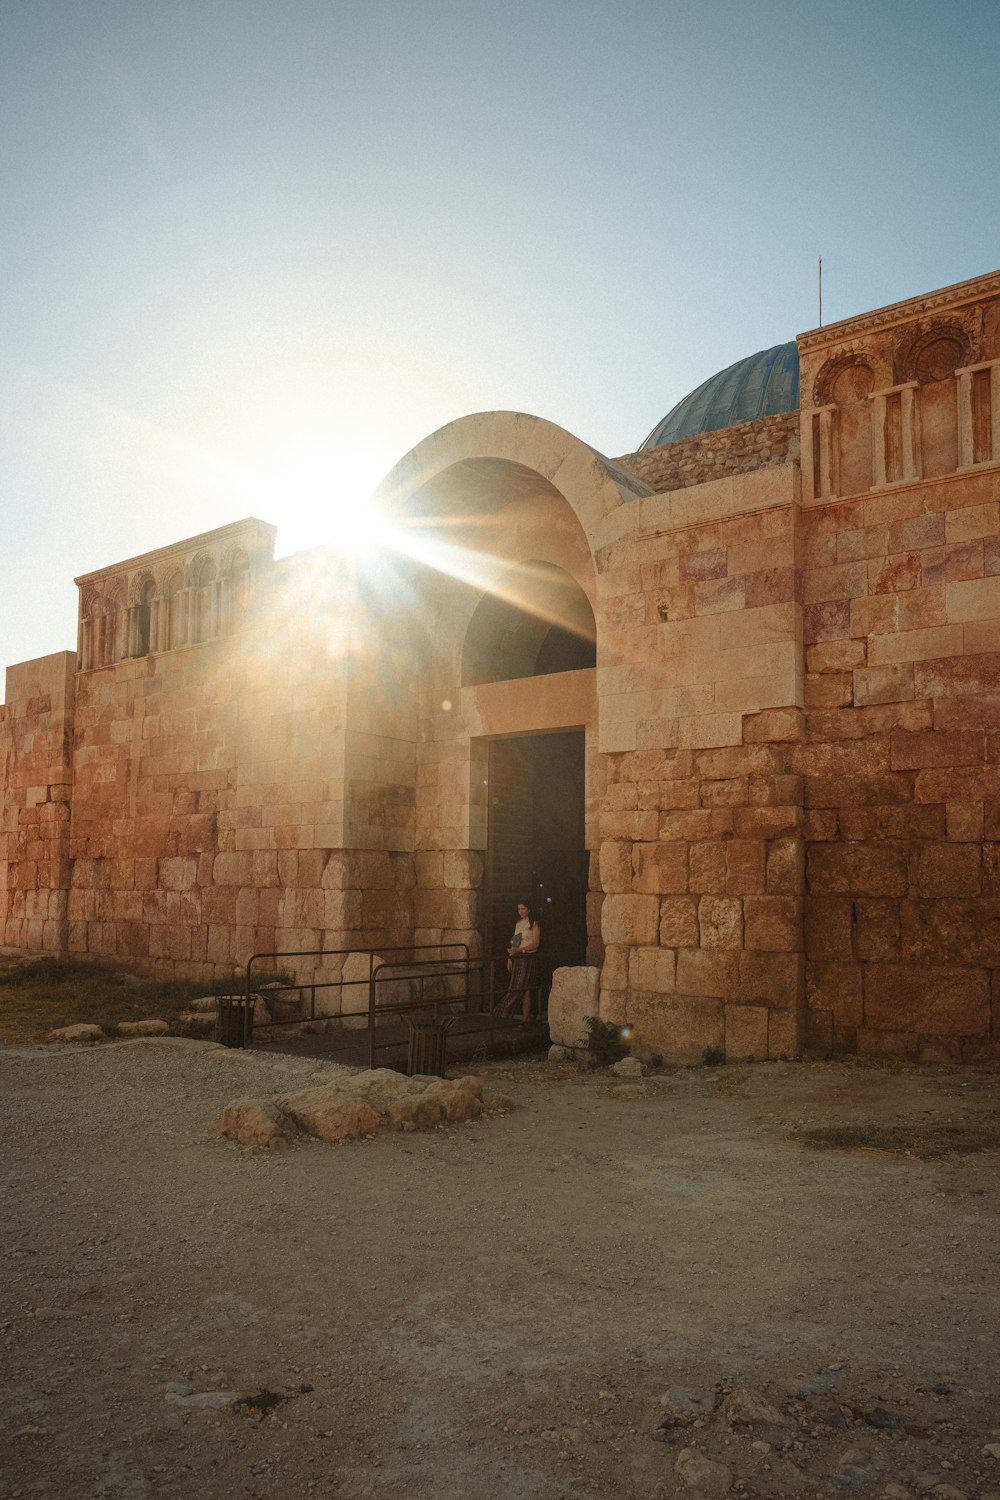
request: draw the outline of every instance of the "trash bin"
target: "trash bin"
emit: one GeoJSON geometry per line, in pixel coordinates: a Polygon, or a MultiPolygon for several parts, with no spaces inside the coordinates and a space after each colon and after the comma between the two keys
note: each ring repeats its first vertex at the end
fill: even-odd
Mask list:
{"type": "Polygon", "coordinates": [[[252,1041],[254,997],[249,998],[245,996],[217,996],[217,1017],[216,1040],[227,1047],[242,1048],[252,1041]]]}
{"type": "Polygon", "coordinates": [[[415,1020],[408,1018],[409,1032],[409,1042],[407,1072],[410,1077],[416,1075],[445,1076],[447,1036],[449,1019],[415,1020]]]}

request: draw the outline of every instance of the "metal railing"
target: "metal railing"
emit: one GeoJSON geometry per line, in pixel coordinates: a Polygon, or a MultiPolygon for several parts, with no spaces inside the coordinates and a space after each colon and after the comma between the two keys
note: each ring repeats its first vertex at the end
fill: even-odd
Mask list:
{"type": "MultiPolygon", "coordinates": [[[[254,953],[247,963],[244,996],[218,997],[219,1039],[233,1046],[249,1045],[254,1029],[273,1030],[317,1022],[337,1024],[361,1022],[367,1030],[368,1066],[374,1068],[379,1054],[400,1045],[398,1038],[377,1035],[394,1023],[408,1026],[410,1071],[428,1071],[412,1065],[416,1056],[434,1058],[436,1071],[442,1071],[449,1030],[461,1018],[482,1021],[465,1029],[488,1032],[491,1047],[497,1030],[509,1031],[508,1020],[496,1016],[493,1009],[509,985],[504,958],[474,963],[467,943],[404,945],[374,949],[299,950],[254,953]],[[273,972],[291,960],[342,960],[360,952],[368,957],[368,977],[342,979],[255,983],[255,973],[273,972]],[[357,1008],[344,1009],[345,991],[364,989],[357,1008]],[[268,1008],[269,1021],[254,1021],[254,1008],[258,995],[268,1008]],[[338,991],[337,1009],[325,1008],[324,991],[338,991]],[[275,1015],[282,996],[293,1000],[285,1016],[275,1015]]],[[[532,987],[541,1021],[549,988],[544,981],[544,954],[538,953],[532,987]]]]}

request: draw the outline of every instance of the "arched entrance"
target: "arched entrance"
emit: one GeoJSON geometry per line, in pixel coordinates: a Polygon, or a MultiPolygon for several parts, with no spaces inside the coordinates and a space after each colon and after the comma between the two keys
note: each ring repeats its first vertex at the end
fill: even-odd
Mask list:
{"type": "Polygon", "coordinates": [[[587,950],[587,894],[589,861],[585,830],[586,754],[586,707],[596,662],[595,620],[590,601],[577,581],[556,565],[530,560],[498,580],[494,591],[483,596],[469,621],[462,652],[462,688],[495,687],[490,696],[502,719],[485,747],[486,850],[482,914],[484,953],[502,955],[512,930],[517,902],[527,900],[542,927],[543,981],[556,967],[585,963],[587,950]],[[532,702],[539,729],[531,733],[515,733],[519,700],[532,702]],[[566,688],[570,684],[580,697],[579,723],[566,726],[566,688]]]}
{"type": "MultiPolygon", "coordinates": [[[[412,834],[417,853],[414,930],[423,941],[460,939],[483,947],[484,957],[503,955],[519,896],[538,894],[546,911],[544,941],[560,964],[601,963],[600,891],[588,891],[586,850],[596,848],[604,766],[599,750],[595,626],[598,592],[594,555],[620,506],[650,493],[645,486],[562,429],[529,415],[506,412],[466,417],[431,435],[395,466],[374,499],[412,565],[413,578],[399,597],[420,601],[410,637],[424,646],[410,680],[414,707],[415,791],[412,834]]],[[[393,734],[400,741],[403,720],[397,715],[393,734]]],[[[372,717],[365,703],[358,719],[372,717]]]]}
{"type": "Polygon", "coordinates": [[[585,844],[585,733],[583,728],[493,740],[488,743],[488,817],[483,910],[485,954],[501,955],[512,930],[518,901],[527,900],[542,928],[543,981],[559,966],[584,964],[587,951],[586,903],[589,857],[585,844]]]}

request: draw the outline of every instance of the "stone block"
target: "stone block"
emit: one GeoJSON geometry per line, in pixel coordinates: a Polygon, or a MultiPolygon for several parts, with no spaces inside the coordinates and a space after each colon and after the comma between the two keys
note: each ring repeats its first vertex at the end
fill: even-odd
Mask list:
{"type": "Polygon", "coordinates": [[[793,1011],[773,1011],[768,1012],[768,1056],[772,1059],[794,1059],[800,1056],[802,1048],[802,1024],[798,1013],[793,1011]]]}
{"type": "Polygon", "coordinates": [[[768,1055],[768,1034],[769,1010],[763,1006],[728,1004],[725,1008],[725,1053],[727,1062],[750,1061],[766,1059],[768,1055]]]}
{"type": "Polygon", "coordinates": [[[899,956],[900,934],[900,909],[898,901],[858,899],[854,904],[856,952],[860,960],[875,961],[890,959],[899,956]]]}
{"type": "Polygon", "coordinates": [[[640,843],[633,846],[632,855],[633,876],[632,883],[633,890],[640,893],[673,894],[686,892],[688,879],[687,868],[688,851],[685,843],[660,843],[650,844],[640,843]]]}
{"type": "Polygon", "coordinates": [[[923,769],[984,764],[986,757],[985,734],[980,730],[969,729],[965,730],[931,731],[913,733],[896,729],[890,737],[892,770],[923,769]]]}
{"type": "Polygon", "coordinates": [[[159,884],[164,890],[183,891],[193,890],[197,884],[198,862],[192,857],[161,858],[158,867],[159,884]]]}
{"type": "Polygon", "coordinates": [[[744,902],[745,944],[751,950],[795,952],[803,948],[802,902],[800,897],[780,896],[747,897],[744,902]]]}
{"type": "Polygon", "coordinates": [[[801,708],[793,707],[783,707],[745,716],[743,722],[743,739],[745,744],[794,742],[803,739],[805,731],[804,718],[801,708]]]}
{"type": "Polygon", "coordinates": [[[810,1009],[830,1012],[837,1024],[856,1026],[863,1023],[862,987],[862,966],[859,962],[849,961],[808,962],[806,972],[806,1000],[810,1009]]]}
{"type": "Polygon", "coordinates": [[[693,895],[665,896],[660,905],[660,921],[659,938],[661,946],[674,948],[699,946],[698,901],[693,895]]]}
{"type": "Polygon", "coordinates": [[[429,888],[438,888],[444,886],[444,852],[440,850],[423,850],[416,853],[415,858],[416,880],[418,886],[429,888]]]}
{"type": "Polygon", "coordinates": [[[856,896],[906,896],[909,883],[906,850],[895,846],[858,843],[826,843],[810,845],[807,857],[807,883],[810,894],[826,895],[841,894],[856,896]]]}
{"type": "Polygon", "coordinates": [[[698,808],[687,811],[665,813],[660,816],[658,828],[660,841],[664,843],[698,841],[709,839],[727,826],[731,826],[731,813],[729,809],[698,808]]]}
{"type": "Polygon", "coordinates": [[[902,662],[880,667],[861,668],[853,673],[854,701],[857,706],[863,706],[909,700],[915,696],[914,679],[914,667],[912,662],[902,662]]]}
{"type": "Polygon", "coordinates": [[[747,839],[761,838],[767,840],[800,835],[803,821],[801,806],[791,805],[773,806],[753,806],[735,810],[734,828],[738,838],[747,839]]]}
{"type": "MultiPolygon", "coordinates": [[[[803,609],[803,636],[805,644],[810,645],[818,642],[850,637],[852,633],[851,626],[851,605],[849,597],[806,604],[803,609]]],[[[867,583],[864,588],[857,590],[861,594],[867,593],[867,583]]]]}
{"type": "Polygon", "coordinates": [[[725,1041],[724,1006],[720,1000],[685,996],[670,996],[658,1001],[638,1000],[629,1005],[628,1022],[632,1030],[632,1045],[661,1055],[666,1061],[683,1064],[696,1064],[703,1061],[706,1051],[723,1049],[725,1041]]]}
{"type": "Polygon", "coordinates": [[[700,898],[698,909],[700,944],[701,948],[741,949],[743,945],[743,903],[740,898],[704,895],[700,898]]]}
{"type": "Polygon", "coordinates": [[[866,663],[866,646],[864,641],[852,639],[843,639],[827,642],[821,642],[807,648],[806,655],[806,664],[808,672],[817,673],[847,671],[864,667],[866,663]]]}
{"type": "Polygon", "coordinates": [[[918,663],[958,655],[962,650],[962,624],[951,625],[903,631],[890,627],[885,634],[871,635],[868,644],[868,658],[870,666],[907,661],[918,663]]]}
{"type": "Polygon", "coordinates": [[[934,730],[965,729],[977,729],[994,730],[1000,727],[1000,695],[934,699],[934,730]]]}
{"type": "Polygon", "coordinates": [[[910,857],[911,879],[917,895],[923,897],[948,897],[959,898],[979,895],[981,887],[981,853],[978,844],[934,844],[914,850],[910,857]]]}
{"type": "Polygon", "coordinates": [[[628,986],[633,993],[650,994],[669,994],[675,990],[676,955],[673,949],[661,947],[638,947],[630,950],[628,973],[628,986]]]}
{"type": "Polygon", "coordinates": [[[599,820],[601,840],[655,840],[658,835],[660,819],[655,809],[638,812],[602,810],[599,820]]]}
{"type": "Polygon", "coordinates": [[[766,882],[766,843],[761,839],[745,839],[737,838],[729,841],[724,845],[726,860],[725,891],[730,895],[748,895],[763,894],[766,882]]]}
{"type": "Polygon", "coordinates": [[[444,884],[446,888],[476,890],[482,885],[483,873],[483,856],[475,851],[458,850],[445,851],[443,861],[444,884]]]}
{"type": "Polygon", "coordinates": [[[605,947],[603,965],[601,969],[601,986],[603,990],[611,990],[623,992],[627,991],[629,958],[632,948],[621,945],[610,945],[605,947]]]}
{"type": "Polygon", "coordinates": [[[803,839],[778,839],[767,845],[766,866],[766,892],[771,895],[802,895],[805,884],[805,845],[803,839]]]}
{"type": "Polygon", "coordinates": [[[726,890],[726,844],[720,840],[705,840],[689,846],[689,887],[692,892],[707,894],[724,894],[726,890]]]}
{"type": "Polygon", "coordinates": [[[755,953],[745,950],[739,956],[739,973],[734,998],[746,1004],[766,1005],[772,1011],[798,1011],[804,1001],[805,989],[805,955],[800,953],[755,953]]]}
{"type": "Polygon", "coordinates": [[[699,800],[704,807],[744,805],[748,799],[749,791],[749,778],[742,777],[734,779],[705,781],[701,784],[699,800]]]}
{"type": "Polygon", "coordinates": [[[919,554],[915,552],[896,554],[884,559],[873,559],[868,564],[868,592],[875,595],[891,593],[914,589],[920,581],[921,566],[919,554]]]}
{"type": "Polygon", "coordinates": [[[652,946],[658,943],[659,911],[659,902],[656,896],[651,894],[608,894],[602,908],[602,933],[605,943],[645,946],[652,946]]]}
{"type": "Polygon", "coordinates": [[[1000,899],[993,895],[970,900],[933,899],[908,901],[900,904],[899,920],[900,930],[899,947],[904,959],[925,963],[955,962],[1000,970],[1000,899]]]}
{"type": "Polygon", "coordinates": [[[1000,619],[1000,577],[991,576],[946,584],[946,597],[949,620],[957,622],[1000,619]]]}
{"type": "Polygon", "coordinates": [[[726,998],[737,998],[739,993],[739,954],[725,950],[685,949],[679,951],[677,957],[677,989],[679,993],[694,996],[726,998]]]}
{"type": "Polygon", "coordinates": [[[599,996],[601,975],[596,967],[562,967],[555,970],[548,1002],[548,1021],[550,1037],[555,1044],[571,1048],[587,1047],[589,1036],[586,1022],[588,1017],[597,1017],[600,1011],[599,996]]]}
{"type": "Polygon", "coordinates": [[[633,873],[632,858],[632,845],[628,843],[606,841],[600,845],[600,880],[603,891],[607,893],[624,893],[631,890],[633,873]]]}
{"type": "Polygon", "coordinates": [[[236,892],[236,920],[238,924],[254,926],[258,923],[259,894],[256,889],[249,887],[241,887],[236,892]]]}
{"type": "Polygon", "coordinates": [[[854,681],[851,673],[840,673],[810,674],[806,676],[804,687],[804,705],[806,709],[838,707],[853,704],[854,681]]]}
{"type": "Polygon", "coordinates": [[[322,905],[320,926],[328,930],[347,931],[360,928],[362,924],[362,898],[360,892],[335,888],[327,888],[320,891],[322,905]]]}
{"type": "Polygon", "coordinates": [[[994,651],[971,655],[955,654],[945,659],[916,662],[914,669],[915,688],[919,697],[927,698],[980,696],[1000,691],[1000,652],[994,651]]]}
{"type": "Polygon", "coordinates": [[[989,1032],[990,1016],[989,973],[986,969],[906,963],[875,963],[864,966],[864,1004],[865,1026],[874,1030],[893,1032],[914,1039],[918,1034],[984,1036],[989,1032]]]}

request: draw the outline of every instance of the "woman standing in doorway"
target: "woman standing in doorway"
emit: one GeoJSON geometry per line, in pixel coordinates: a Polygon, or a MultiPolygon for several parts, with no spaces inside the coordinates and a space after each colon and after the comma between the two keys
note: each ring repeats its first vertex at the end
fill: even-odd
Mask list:
{"type": "Polygon", "coordinates": [[[507,991],[493,1010],[498,1017],[511,1017],[520,1005],[521,1014],[513,1018],[525,1023],[531,1020],[531,986],[534,980],[535,963],[534,956],[539,949],[541,933],[539,923],[534,918],[529,904],[522,900],[517,907],[517,920],[507,953],[507,966],[510,977],[507,991]]]}

